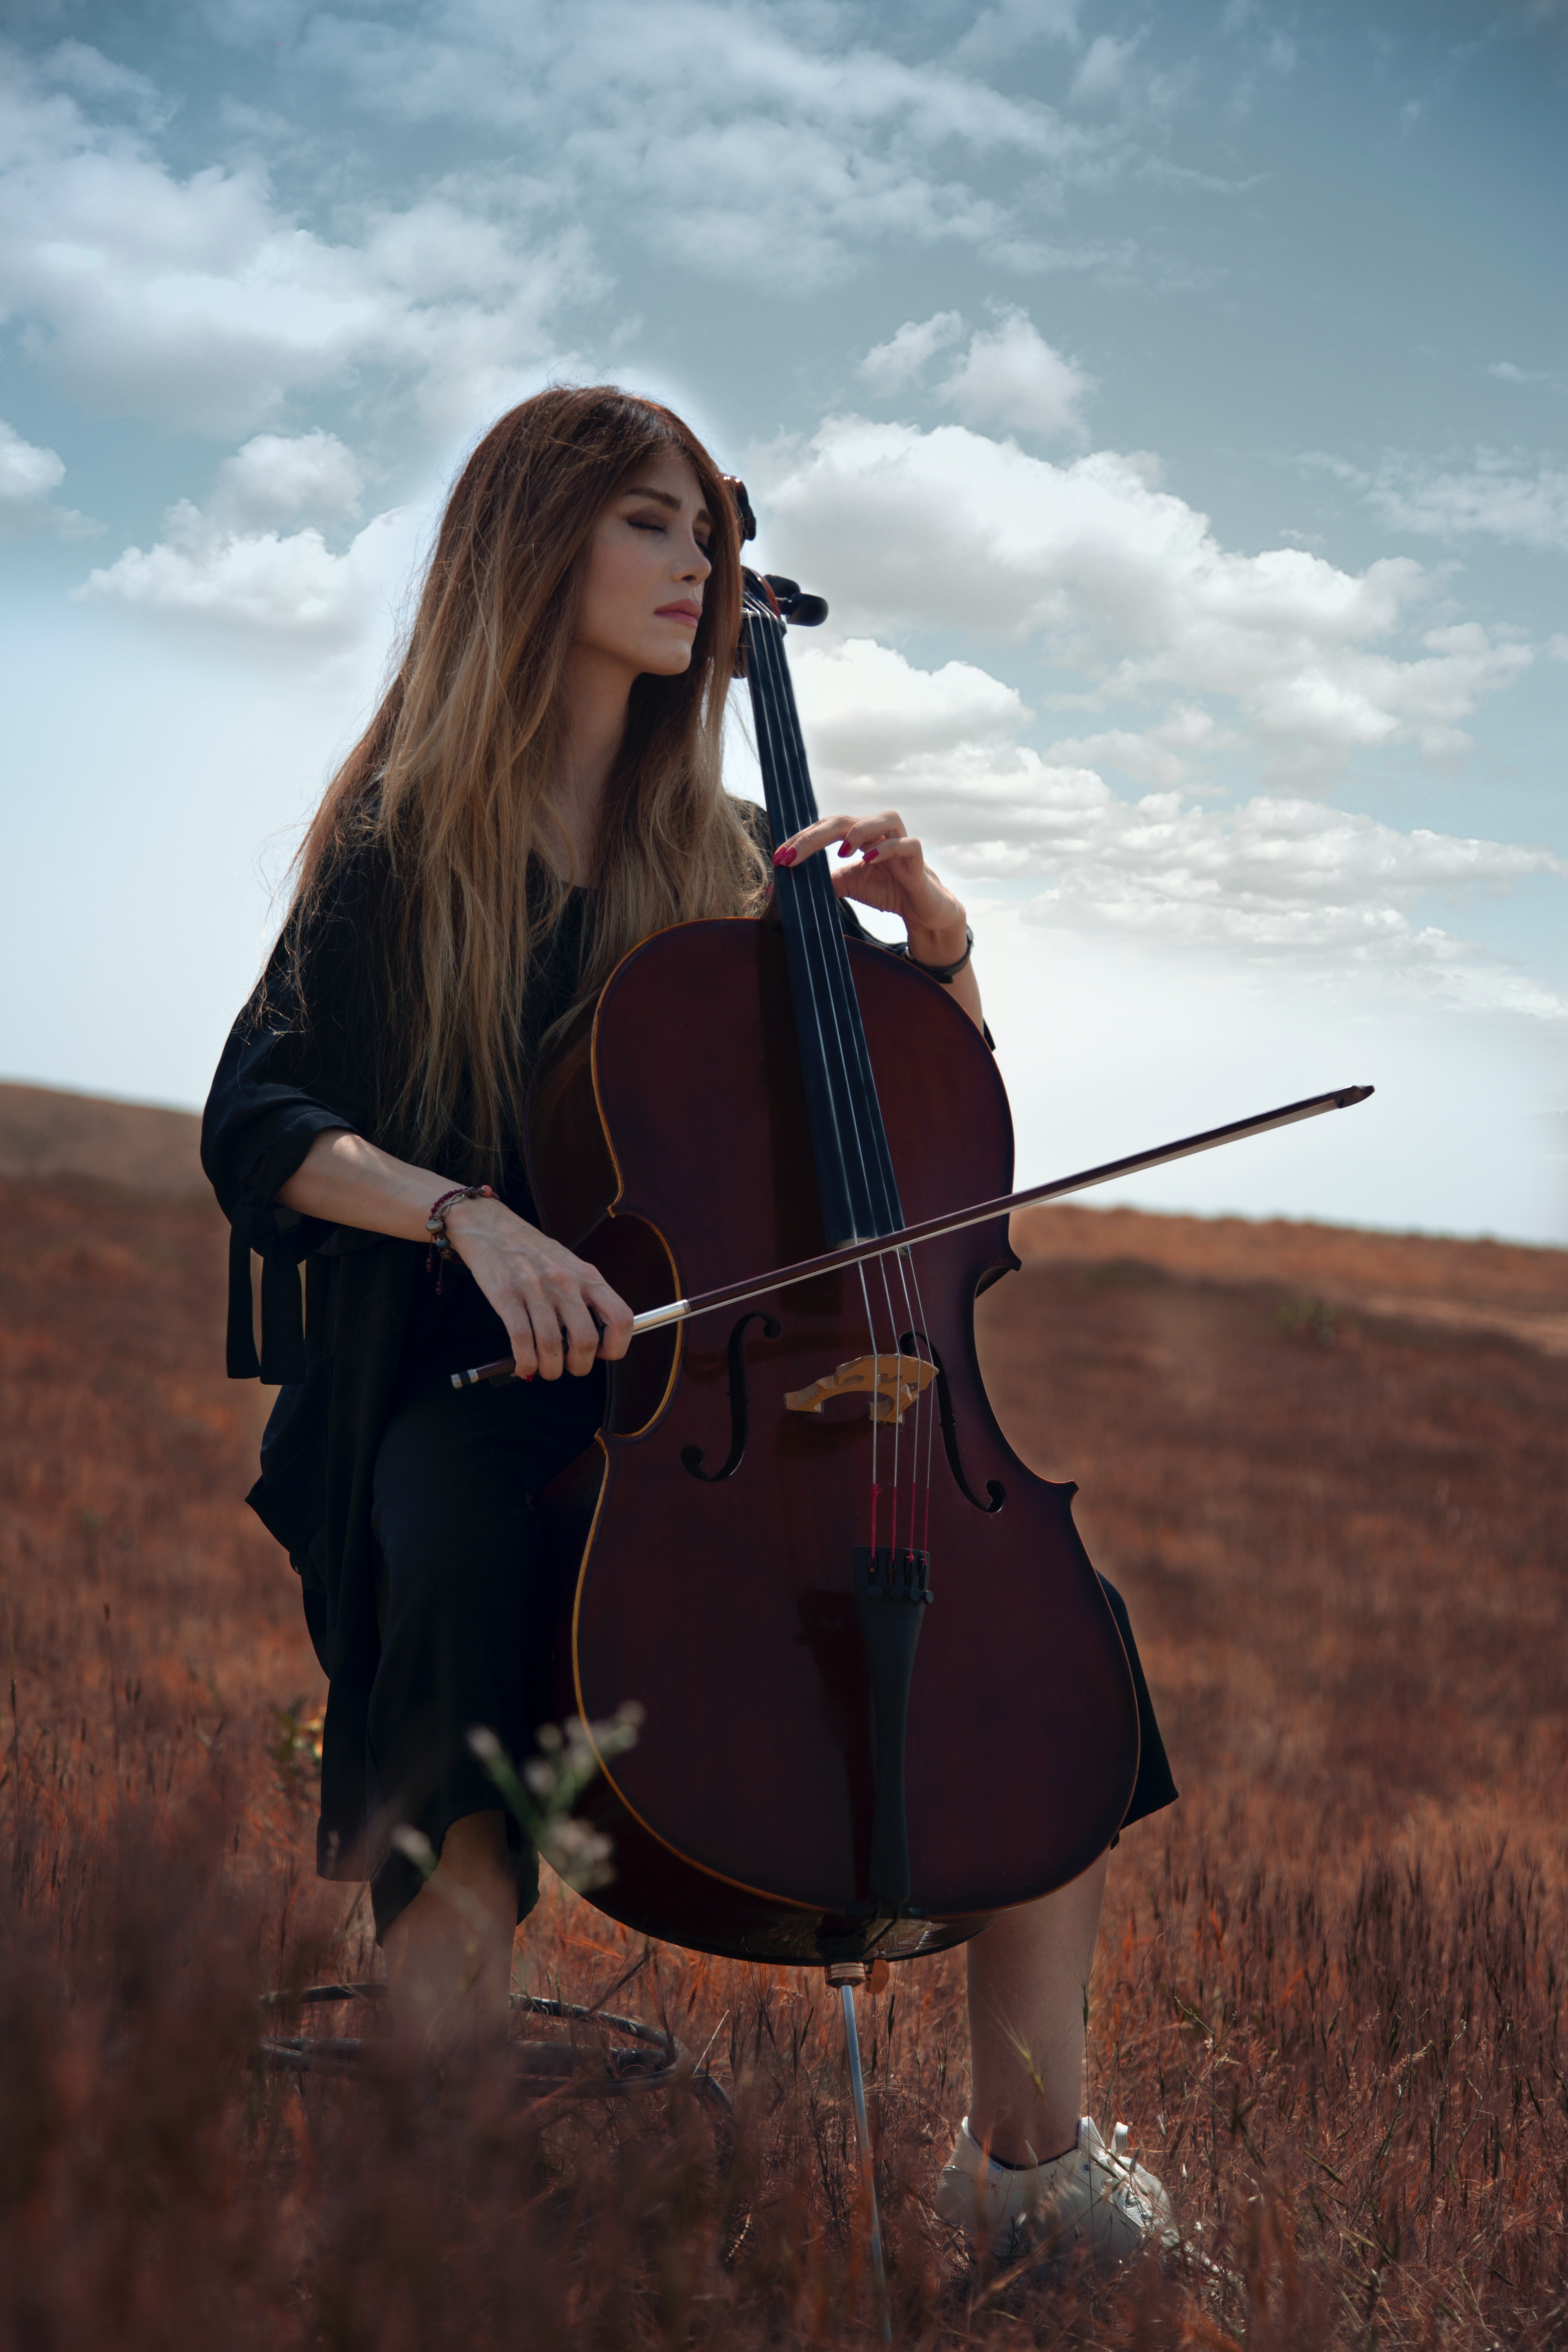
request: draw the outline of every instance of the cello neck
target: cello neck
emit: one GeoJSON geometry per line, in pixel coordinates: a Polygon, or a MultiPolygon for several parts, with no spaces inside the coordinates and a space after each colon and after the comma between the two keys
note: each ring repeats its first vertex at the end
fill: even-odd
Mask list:
{"type": "MultiPolygon", "coordinates": [[[[810,1120],[825,1231],[829,1249],[896,1233],[904,1222],[837,906],[826,861],[820,855],[794,868],[775,869],[774,889],[786,942],[791,992],[810,1120]]],[[[752,573],[746,574],[742,644],[768,814],[775,844],[816,822],[818,814],[784,651],[784,625],[773,596],[752,573]]]]}

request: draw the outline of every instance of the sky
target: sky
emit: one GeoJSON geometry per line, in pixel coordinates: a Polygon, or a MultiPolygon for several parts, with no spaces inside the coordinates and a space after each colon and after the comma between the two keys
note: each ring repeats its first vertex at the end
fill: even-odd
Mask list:
{"type": "MultiPolygon", "coordinates": [[[[1369,1105],[1154,1174],[1094,1200],[1568,1243],[1568,0],[999,0],[404,1],[362,15],[276,0],[171,0],[160,7],[0,0],[0,777],[6,848],[0,960],[0,1075],[195,1108],[276,927],[300,827],[374,706],[447,486],[493,417],[547,382],[613,380],[671,402],[752,491],[760,562],[828,598],[828,625],[790,646],[820,803],[850,814],[898,808],[966,902],[1028,1182],[1334,1087],[1374,1083],[1369,1105]]],[[[757,790],[738,708],[732,784],[757,790]]]]}

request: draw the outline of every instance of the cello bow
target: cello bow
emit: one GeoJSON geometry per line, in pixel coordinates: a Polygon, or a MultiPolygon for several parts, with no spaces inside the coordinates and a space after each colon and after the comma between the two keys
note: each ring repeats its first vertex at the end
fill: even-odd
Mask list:
{"type": "MultiPolygon", "coordinates": [[[[1312,1097],[914,1224],[868,1241],[852,1243],[794,1264],[646,1310],[632,1318],[634,1338],[835,1272],[944,1237],[1027,1207],[1059,1199],[1195,1154],[1239,1141],[1365,1101],[1376,1091],[1371,1085],[1344,1087],[1312,1097]]],[[[489,1381],[501,1381],[515,1376],[514,1360],[508,1358],[451,1374],[452,1385],[458,1390],[489,1381]]]]}

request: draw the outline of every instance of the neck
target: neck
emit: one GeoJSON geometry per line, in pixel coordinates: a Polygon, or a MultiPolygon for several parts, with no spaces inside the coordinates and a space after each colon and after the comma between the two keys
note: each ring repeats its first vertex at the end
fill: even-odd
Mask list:
{"type": "Polygon", "coordinates": [[[561,686],[564,720],[563,754],[551,791],[551,803],[570,846],[573,881],[580,883],[592,872],[599,835],[605,790],[624,740],[633,677],[622,664],[584,646],[575,645],[569,651],[561,686]]]}

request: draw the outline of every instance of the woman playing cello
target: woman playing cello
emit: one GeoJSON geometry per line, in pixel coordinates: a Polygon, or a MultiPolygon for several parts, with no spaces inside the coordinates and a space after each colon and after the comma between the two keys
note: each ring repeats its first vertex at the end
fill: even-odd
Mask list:
{"type": "MultiPolygon", "coordinates": [[[[310,1633],[329,1681],[317,1865],[326,1876],[368,1879],[395,2001],[421,2032],[499,2031],[516,1927],[536,1899],[536,1863],[466,1738],[479,1725],[523,1756],[538,1718],[531,1638],[537,1494],[590,1443],[604,1416],[605,1368],[627,1351],[632,1311],[596,1270],[541,1231],[521,1155],[522,1101],[533,1063],[637,942],[675,922],[762,910],[771,873],[831,850],[844,928],[856,899],[903,920],[908,951],[984,1026],[964,912],[895,812],[826,819],[771,848],[757,812],[724,793],[720,746],[740,620],[740,529],[724,479],[689,428],[658,404],[602,387],[550,390],[506,415],[478,446],[452,492],[398,672],[370,727],[331,783],[302,846],[292,907],[263,979],[232,1031],[205,1113],[203,1161],[232,1225],[229,1370],[279,1384],[251,1502],[300,1572],[310,1633]],[[454,1370],[510,1355],[522,1380],[455,1394],[454,1370]],[[428,1885],[389,1835],[399,1823],[421,1832],[439,1863],[428,1885]],[[250,1255],[262,1259],[261,1355],[253,1341],[250,1255]]],[[[973,2078],[968,2114],[935,2194],[938,2212],[1002,2253],[1082,2239],[1109,2264],[1170,2226],[1163,2190],[1080,2117],[1085,2006],[1107,1858],[1056,1893],[1000,1915],[967,1945],[973,2078]]],[[[1131,1665],[1142,1747],[1129,1823],[1175,1797],[1123,1606],[1107,1591],[1131,1665]]],[[[994,1769],[1027,1771],[1029,1727],[1004,1727],[994,1769]]]]}

